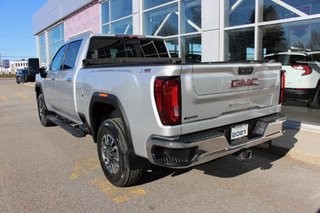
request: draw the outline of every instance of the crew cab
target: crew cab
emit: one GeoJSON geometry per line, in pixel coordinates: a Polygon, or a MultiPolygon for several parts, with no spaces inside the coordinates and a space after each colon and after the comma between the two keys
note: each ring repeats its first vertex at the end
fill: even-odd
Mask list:
{"type": "Polygon", "coordinates": [[[282,68],[286,73],[285,98],[289,100],[295,100],[308,103],[309,107],[313,108],[318,109],[320,108],[320,51],[312,51],[304,49],[297,49],[292,51],[275,53],[266,55],[264,59],[267,61],[274,61],[282,63],[282,68]]]}
{"type": "Polygon", "coordinates": [[[97,143],[97,150],[102,169],[107,179],[116,186],[126,186],[134,184],[140,179],[144,167],[150,163],[175,169],[192,167],[231,154],[239,153],[240,158],[245,159],[251,156],[249,148],[269,141],[283,134],[282,127],[286,117],[281,114],[281,102],[284,90],[284,75],[280,72],[281,63],[263,63],[259,62],[183,64],[179,58],[171,58],[162,38],[155,37],[93,34],[68,41],[57,52],[48,68],[37,76],[35,87],[40,121],[43,126],[58,125],[76,137],[83,137],[87,134],[92,135],[93,141],[97,143]]]}

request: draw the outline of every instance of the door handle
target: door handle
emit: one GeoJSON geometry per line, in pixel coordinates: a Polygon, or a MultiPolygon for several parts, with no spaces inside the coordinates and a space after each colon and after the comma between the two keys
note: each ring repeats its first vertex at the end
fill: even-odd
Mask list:
{"type": "Polygon", "coordinates": [[[65,81],[70,82],[72,81],[72,78],[70,77],[65,81]]]}
{"type": "Polygon", "coordinates": [[[55,78],[53,77],[51,77],[50,80],[55,80],[55,78]]]}

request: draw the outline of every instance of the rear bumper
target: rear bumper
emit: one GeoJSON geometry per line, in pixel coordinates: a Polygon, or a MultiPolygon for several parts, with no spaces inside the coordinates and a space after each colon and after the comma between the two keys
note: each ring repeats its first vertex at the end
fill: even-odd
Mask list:
{"type": "Polygon", "coordinates": [[[249,148],[263,143],[283,135],[283,124],[286,118],[284,115],[278,113],[268,116],[243,122],[249,124],[249,136],[234,141],[230,141],[229,137],[231,125],[190,134],[181,136],[180,138],[173,139],[156,136],[150,137],[147,144],[147,152],[149,161],[155,164],[167,167],[176,168],[186,168],[205,163],[224,156],[232,154],[241,150],[249,148]]]}
{"type": "Polygon", "coordinates": [[[316,88],[314,89],[298,89],[286,88],[285,91],[285,98],[288,99],[301,100],[310,101],[314,98],[316,90],[316,88]]]}

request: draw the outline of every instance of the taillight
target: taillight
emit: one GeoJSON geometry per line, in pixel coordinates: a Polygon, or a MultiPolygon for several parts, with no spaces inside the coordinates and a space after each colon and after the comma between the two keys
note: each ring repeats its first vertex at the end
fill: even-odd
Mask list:
{"type": "Polygon", "coordinates": [[[307,65],[296,64],[292,65],[292,68],[299,70],[303,70],[304,72],[303,71],[302,76],[308,75],[312,73],[312,69],[307,65]]]}
{"type": "Polygon", "coordinates": [[[159,115],[160,118],[163,125],[177,125],[181,124],[181,115],[180,92],[180,78],[178,77],[158,77],[160,78],[156,78],[154,87],[155,99],[156,104],[159,115]]]}
{"type": "Polygon", "coordinates": [[[281,75],[280,90],[279,103],[283,103],[285,100],[285,96],[284,98],[285,92],[286,76],[286,72],[283,70],[281,70],[281,75]]]}

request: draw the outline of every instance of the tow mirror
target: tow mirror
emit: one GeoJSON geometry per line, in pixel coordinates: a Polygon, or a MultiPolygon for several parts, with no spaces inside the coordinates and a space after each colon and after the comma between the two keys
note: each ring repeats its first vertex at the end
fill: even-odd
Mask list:
{"type": "Polygon", "coordinates": [[[47,74],[46,69],[44,68],[39,68],[39,71],[41,78],[46,78],[47,74]]]}

